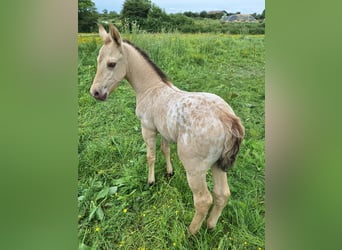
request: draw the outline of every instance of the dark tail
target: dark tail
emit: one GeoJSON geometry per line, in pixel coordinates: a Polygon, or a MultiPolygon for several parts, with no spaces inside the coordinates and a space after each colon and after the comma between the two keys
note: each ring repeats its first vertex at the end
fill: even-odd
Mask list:
{"type": "Polygon", "coordinates": [[[225,128],[226,137],[223,150],[221,156],[217,162],[217,166],[226,172],[232,167],[235,161],[237,155],[239,151],[241,142],[242,142],[244,135],[244,128],[240,120],[237,116],[225,114],[221,119],[222,122],[225,128]]]}

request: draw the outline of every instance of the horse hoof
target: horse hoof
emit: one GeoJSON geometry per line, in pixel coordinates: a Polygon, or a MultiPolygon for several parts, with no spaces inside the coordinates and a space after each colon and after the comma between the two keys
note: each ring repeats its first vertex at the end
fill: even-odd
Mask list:
{"type": "Polygon", "coordinates": [[[153,182],[148,182],[149,186],[153,186],[155,184],[154,180],[153,182]]]}
{"type": "Polygon", "coordinates": [[[196,234],[198,234],[196,233],[200,230],[196,228],[192,228],[191,225],[188,229],[189,234],[192,236],[196,234]]]}
{"type": "Polygon", "coordinates": [[[174,171],[170,172],[172,173],[167,173],[165,174],[166,178],[170,178],[174,176],[174,171]]]}

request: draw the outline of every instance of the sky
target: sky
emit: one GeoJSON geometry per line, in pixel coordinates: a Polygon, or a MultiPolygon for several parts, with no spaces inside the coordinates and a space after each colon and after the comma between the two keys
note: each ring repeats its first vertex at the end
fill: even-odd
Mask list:
{"type": "MultiPolygon", "coordinates": [[[[265,0],[152,0],[152,2],[168,13],[181,13],[186,11],[199,12],[203,11],[220,10],[225,10],[229,13],[241,12],[243,14],[252,14],[254,13],[261,14],[265,7],[265,0]]],[[[120,13],[125,0],[92,0],[95,4],[95,6],[98,12],[103,12],[104,8],[110,11],[115,11],[118,13],[120,13]]]]}

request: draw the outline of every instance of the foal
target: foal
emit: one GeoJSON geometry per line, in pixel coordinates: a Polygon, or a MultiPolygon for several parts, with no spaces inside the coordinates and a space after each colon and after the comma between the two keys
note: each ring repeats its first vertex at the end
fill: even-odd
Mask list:
{"type": "Polygon", "coordinates": [[[99,24],[99,34],[104,44],[101,48],[97,60],[97,71],[90,90],[91,95],[96,99],[104,101],[117,86],[122,79],[126,78],[136,93],[136,114],[142,123],[142,134],[146,144],[149,169],[148,182],[152,185],[155,181],[154,170],[156,146],[156,136],[158,132],[162,135],[161,149],[166,159],[166,169],[168,174],[173,175],[173,170],[170,160],[170,151],[169,142],[176,142],[178,155],[186,171],[188,183],[193,193],[194,204],[196,211],[189,228],[190,234],[195,234],[200,228],[208,212],[213,200],[206,183],[206,173],[211,167],[213,177],[215,202],[207,222],[208,228],[214,228],[222,211],[225,206],[230,195],[226,172],[233,165],[244,135],[244,128],[230,106],[222,99],[214,94],[204,93],[195,93],[183,91],[174,86],[167,78],[165,74],[153,63],[145,53],[129,42],[122,39],[116,27],[110,24],[109,33],[99,24]]]}

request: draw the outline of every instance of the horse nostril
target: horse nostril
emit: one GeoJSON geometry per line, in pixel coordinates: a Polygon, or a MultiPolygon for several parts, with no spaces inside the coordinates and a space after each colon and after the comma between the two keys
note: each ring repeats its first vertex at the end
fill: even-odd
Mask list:
{"type": "Polygon", "coordinates": [[[93,90],[92,89],[91,94],[95,99],[104,101],[104,99],[105,101],[107,97],[107,93],[105,91],[103,94],[101,90],[93,90]]]}

